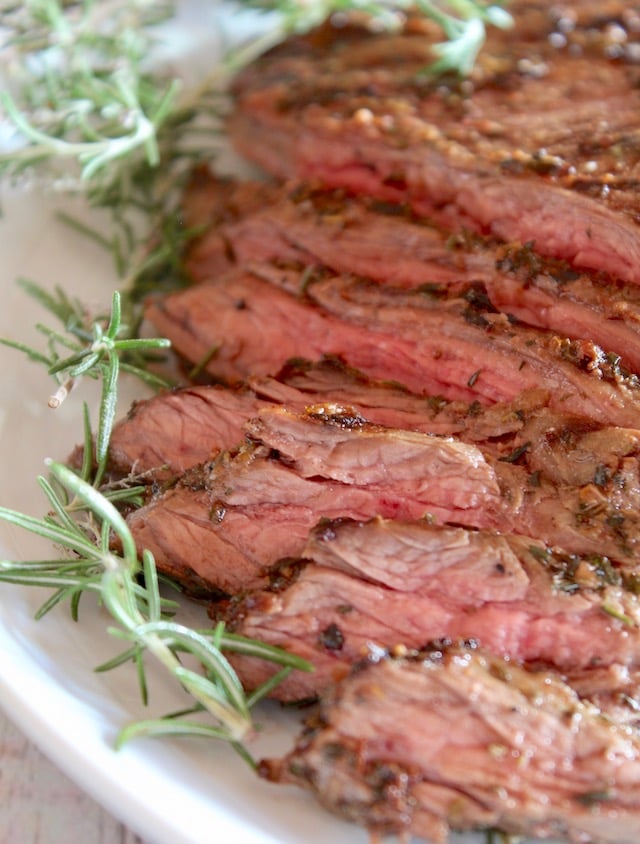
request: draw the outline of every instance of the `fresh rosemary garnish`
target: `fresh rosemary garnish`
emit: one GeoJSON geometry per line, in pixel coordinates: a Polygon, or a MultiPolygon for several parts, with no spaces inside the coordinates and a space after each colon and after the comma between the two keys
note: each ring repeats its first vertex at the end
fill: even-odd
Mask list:
{"type": "Polygon", "coordinates": [[[428,67],[428,72],[435,75],[450,72],[465,76],[470,74],[485,40],[485,28],[487,24],[506,29],[513,25],[513,18],[498,4],[486,4],[472,0],[448,0],[444,3],[430,2],[426,0],[416,0],[416,6],[422,13],[436,21],[441,27],[447,40],[432,47],[439,58],[428,67]],[[453,13],[446,13],[442,7],[449,7],[453,13]]]}
{"type": "MultiPolygon", "coordinates": [[[[66,159],[78,162],[82,180],[103,179],[106,170],[128,159],[140,164],[139,153],[148,166],[160,163],[159,136],[169,124],[184,123],[203,110],[198,97],[185,109],[178,96],[185,84],[180,76],[143,70],[157,37],[156,25],[175,14],[175,4],[161,0],[89,0],[80,3],[61,0],[28,0],[20,5],[6,0],[0,6],[0,79],[3,83],[0,93],[1,113],[15,131],[10,149],[0,155],[0,172],[16,174],[43,161],[58,164],[66,159]]],[[[430,71],[469,74],[484,41],[486,24],[507,28],[512,22],[511,16],[497,3],[489,4],[475,0],[414,0],[311,0],[244,0],[238,5],[278,14],[281,35],[309,29],[336,12],[364,11],[377,26],[397,26],[408,9],[414,8],[438,23],[447,40],[433,47],[438,57],[430,71]]],[[[256,45],[270,45],[276,36],[255,36],[256,45]]],[[[245,60],[257,52],[245,46],[241,53],[245,60]]],[[[74,171],[59,170],[59,176],[76,177],[74,171]]],[[[233,6],[222,10],[228,16],[233,6]]]]}
{"type": "Polygon", "coordinates": [[[108,457],[108,446],[116,414],[117,384],[120,371],[134,375],[147,384],[155,388],[167,386],[167,382],[148,370],[149,353],[170,347],[169,341],[162,338],[138,338],[132,335],[136,328],[122,323],[121,297],[118,291],[113,293],[111,315],[91,319],[79,302],[69,299],[60,288],[53,295],[32,282],[22,279],[19,283],[27,292],[60,321],[63,330],[55,330],[41,324],[35,326],[46,339],[46,352],[41,351],[18,341],[0,338],[0,343],[23,352],[34,362],[44,364],[58,386],[48,403],[51,408],[57,408],[81,378],[100,379],[102,385],[95,444],[85,436],[85,464],[82,475],[87,480],[95,461],[96,467],[93,484],[98,487],[103,479],[108,457]]]}
{"type": "Polygon", "coordinates": [[[194,699],[194,705],[184,712],[134,724],[122,730],[117,744],[139,734],[196,734],[228,739],[246,759],[250,758],[240,742],[251,729],[250,709],[294,668],[310,670],[308,663],[275,647],[226,633],[221,625],[210,631],[196,630],[171,619],[179,604],[162,600],[152,553],[144,550],[140,560],[134,539],[116,504],[138,505],[141,487],[103,485],[107,466],[109,444],[116,413],[120,372],[131,373],[156,386],[161,383],[143,367],[141,357],[169,345],[166,340],[132,338],[122,319],[120,293],[113,293],[111,313],[91,320],[81,305],[58,290],[52,295],[30,282],[21,282],[28,292],[61,321],[63,331],[37,326],[47,341],[46,353],[13,341],[0,341],[27,354],[31,360],[44,364],[60,388],[49,404],[55,406],[80,378],[89,377],[101,380],[101,395],[96,434],[92,434],[88,409],[85,404],[83,462],[78,471],[55,461],[50,464],[50,480],[41,475],[38,483],[48,499],[48,514],[40,519],[0,506],[0,519],[27,530],[63,549],[69,555],[50,560],[18,562],[0,561],[0,581],[49,587],[53,590],[36,615],[40,618],[63,600],[69,600],[73,619],[77,619],[80,599],[84,592],[95,593],[118,625],[109,631],[128,643],[124,652],[97,669],[104,671],[130,661],[136,664],[143,700],[147,700],[144,654],[154,655],[194,699]],[[223,651],[243,653],[275,662],[281,668],[262,686],[247,696],[223,651]],[[209,713],[214,723],[191,718],[198,713],[209,713]],[[182,657],[187,656],[196,666],[185,667],[182,657]]]}
{"type": "Polygon", "coordinates": [[[1,38],[3,89],[0,93],[0,104],[19,134],[14,148],[0,157],[0,168],[14,173],[41,161],[71,159],[80,163],[82,178],[89,179],[115,162],[141,149],[150,164],[158,163],[157,132],[174,106],[179,84],[177,80],[165,82],[142,71],[153,39],[153,26],[173,14],[173,4],[135,0],[105,0],[68,3],[63,0],[29,0],[20,4],[4,1],[1,8],[1,38]]]}
{"type": "Polygon", "coordinates": [[[38,612],[39,618],[63,600],[70,602],[74,618],[78,618],[78,605],[83,592],[96,593],[116,624],[109,632],[128,644],[123,653],[98,668],[103,671],[131,661],[137,666],[143,700],[148,698],[144,658],[147,653],[153,656],[193,698],[196,704],[184,712],[136,723],[123,729],[117,740],[117,745],[136,735],[180,734],[206,736],[228,740],[250,762],[249,754],[240,744],[252,730],[251,708],[293,669],[310,670],[311,666],[305,661],[280,649],[229,634],[220,625],[211,631],[196,630],[171,619],[168,614],[176,605],[161,598],[153,556],[146,550],[139,561],[136,545],[125,521],[114,505],[67,466],[53,462],[49,466],[51,478],[39,477],[39,483],[48,500],[50,513],[40,519],[0,507],[0,518],[68,550],[73,557],[33,562],[0,562],[0,581],[50,587],[55,590],[38,612]],[[240,652],[272,661],[282,666],[272,679],[247,696],[223,650],[240,652]],[[188,717],[199,712],[209,714],[210,721],[193,720],[188,717]],[[118,555],[112,550],[114,534],[122,550],[118,555]],[[196,665],[188,667],[183,663],[186,654],[196,665]]]}

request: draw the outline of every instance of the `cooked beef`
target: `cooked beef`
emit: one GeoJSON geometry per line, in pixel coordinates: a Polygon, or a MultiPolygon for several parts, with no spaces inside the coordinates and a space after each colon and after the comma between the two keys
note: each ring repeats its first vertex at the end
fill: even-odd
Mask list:
{"type": "Polygon", "coordinates": [[[195,281],[215,276],[234,265],[238,258],[232,238],[228,234],[238,222],[259,214],[262,208],[274,206],[282,192],[277,184],[263,181],[238,180],[215,176],[205,167],[199,167],[194,170],[185,190],[181,205],[183,226],[195,233],[183,266],[195,281]]]}
{"type": "Polygon", "coordinates": [[[428,650],[404,657],[383,658],[364,664],[329,695],[285,759],[262,761],[259,772],[272,781],[296,784],[311,790],[325,806],[379,835],[416,836],[433,844],[445,844],[450,831],[495,828],[526,836],[608,844],[635,844],[640,835],[640,744],[637,736],[603,718],[596,710],[580,701],[569,687],[552,675],[528,672],[514,664],[469,646],[434,643],[428,650]]]}
{"type": "Polygon", "coordinates": [[[301,404],[301,396],[305,397],[305,404],[331,402],[354,407],[363,416],[375,424],[442,435],[456,435],[468,442],[505,441],[523,430],[526,421],[548,405],[548,394],[543,390],[533,390],[520,394],[511,402],[500,402],[487,406],[474,402],[449,401],[440,396],[418,396],[396,382],[375,381],[334,357],[328,357],[319,362],[310,363],[301,359],[289,361],[276,378],[258,377],[248,379],[248,383],[260,397],[289,407],[301,404]]]}
{"type": "Polygon", "coordinates": [[[139,546],[152,550],[161,569],[190,587],[191,572],[210,589],[233,593],[265,583],[265,568],[283,557],[300,555],[310,528],[322,517],[419,519],[423,517],[475,527],[492,528],[534,536],[577,553],[607,554],[626,567],[637,565],[640,545],[638,455],[622,454],[614,466],[601,468],[595,453],[581,448],[578,432],[573,457],[568,448],[564,468],[575,462],[578,475],[583,461],[596,460],[597,478],[583,486],[560,485],[540,471],[530,472],[524,459],[526,447],[502,459],[486,455],[474,445],[421,433],[371,426],[349,408],[325,404],[312,406],[299,415],[278,407],[265,408],[245,428],[255,443],[187,473],[173,487],[130,516],[129,523],[139,546]]]}
{"type": "Polygon", "coordinates": [[[300,416],[278,408],[264,410],[250,430],[253,437],[261,436],[265,444],[243,449],[234,458],[224,454],[210,465],[188,472],[177,484],[129,516],[129,524],[138,546],[153,551],[159,568],[191,589],[192,571],[198,583],[233,594],[266,583],[265,568],[284,556],[300,554],[312,525],[322,516],[364,518],[376,515],[412,519],[428,515],[439,520],[491,527],[499,525],[510,505],[503,499],[495,472],[476,447],[444,438],[369,426],[351,411],[324,405],[300,416]],[[280,452],[269,441],[280,434],[280,452]],[[309,440],[306,455],[303,439],[309,440]]]}
{"type": "Polygon", "coordinates": [[[623,458],[633,458],[640,448],[640,431],[629,429],[599,426],[587,419],[554,412],[546,407],[548,396],[542,391],[529,391],[511,402],[485,406],[417,396],[395,384],[374,382],[333,358],[314,364],[300,360],[289,363],[276,377],[249,378],[249,386],[239,389],[208,385],[175,389],[135,403],[126,417],[114,427],[110,442],[110,471],[116,475],[131,475],[150,482],[166,482],[198,464],[210,460],[221,451],[239,447],[244,440],[247,421],[265,407],[277,405],[301,412],[327,402],[349,407],[373,424],[440,435],[455,435],[464,441],[477,443],[485,455],[524,463],[530,472],[541,474],[555,483],[582,486],[597,480],[601,487],[620,471],[623,458]]]}
{"type": "Polygon", "coordinates": [[[152,398],[134,403],[127,416],[115,425],[109,443],[109,456],[110,470],[116,474],[146,475],[148,479],[155,481],[167,480],[198,464],[206,462],[222,451],[239,445],[244,437],[243,424],[264,405],[251,390],[203,385],[176,389],[158,394],[152,398]]]}
{"type": "MultiPolygon", "coordinates": [[[[530,245],[501,245],[478,236],[453,235],[416,218],[406,207],[345,195],[344,191],[330,191],[295,185],[271,190],[269,200],[256,209],[250,184],[243,187],[249,198],[244,213],[232,202],[233,215],[222,224],[211,224],[189,252],[186,263],[195,281],[213,278],[237,263],[271,260],[327,265],[338,272],[358,274],[382,283],[411,288],[429,288],[435,296],[439,287],[477,304],[482,302],[523,322],[576,339],[588,339],[623,358],[626,366],[640,373],[640,291],[636,285],[574,271],[567,263],[540,257],[530,245]]],[[[193,184],[194,200],[188,192],[185,202],[206,226],[206,205],[204,198],[208,191],[212,208],[216,208],[229,187],[199,171],[193,184]]]]}
{"type": "Polygon", "coordinates": [[[563,13],[554,5],[540,3],[531,15],[529,2],[514,3],[516,26],[510,33],[492,32],[470,84],[435,80],[425,71],[440,31],[411,18],[402,32],[372,35],[367,29],[329,25],[305,37],[294,37],[239,74],[233,90],[236,106],[228,127],[239,151],[275,175],[319,181],[386,200],[409,203],[418,214],[436,214],[453,228],[463,224],[507,241],[534,242],[539,252],[628,281],[640,282],[640,234],[636,220],[640,208],[637,189],[640,157],[636,131],[639,100],[636,57],[638,52],[637,4],[615,2],[611,17],[577,3],[571,6],[572,32],[556,29],[563,13]],[[613,44],[611,20],[618,22],[627,40],[613,44]]]}
{"type": "Polygon", "coordinates": [[[179,353],[194,363],[208,359],[207,370],[216,376],[237,381],[251,375],[273,375],[291,357],[317,357],[333,353],[374,378],[397,381],[418,393],[486,403],[511,400],[524,390],[547,389],[553,407],[587,416],[600,423],[634,427],[640,406],[640,390],[636,378],[625,377],[613,360],[591,341],[569,341],[556,335],[512,325],[504,315],[479,312],[463,299],[434,297],[419,291],[400,291],[363,280],[323,273],[317,278],[311,273],[264,263],[249,270],[239,269],[218,279],[169,296],[147,307],[147,316],[161,334],[170,338],[179,353]],[[292,294],[303,284],[304,298],[292,294]]]}
{"type": "MultiPolygon", "coordinates": [[[[637,580],[614,569],[607,557],[569,555],[527,537],[396,520],[375,519],[365,523],[343,520],[322,522],[312,533],[301,557],[312,562],[284,563],[271,573],[271,588],[233,600],[223,613],[217,612],[236,632],[285,648],[308,659],[315,667],[314,674],[294,673],[275,689],[274,696],[284,700],[300,700],[316,695],[342,676],[366,653],[369,646],[391,648],[400,645],[417,649],[433,638],[474,638],[491,652],[522,662],[550,665],[566,674],[579,673],[585,690],[590,671],[614,666],[632,669],[640,667],[640,603],[633,591],[637,580]]],[[[272,667],[254,658],[238,657],[234,664],[245,686],[256,687],[274,672],[272,667]]],[[[588,692],[614,694],[611,675],[593,677],[588,692]]],[[[637,717],[626,679],[619,678],[629,717],[637,717]]]]}
{"type": "MultiPolygon", "coordinates": [[[[282,405],[302,412],[306,407],[328,401],[349,406],[375,424],[444,435],[458,434],[466,441],[499,440],[499,446],[506,454],[518,446],[517,433],[529,428],[535,415],[549,415],[542,410],[548,398],[543,391],[532,391],[511,402],[482,407],[462,402],[448,402],[439,397],[423,398],[395,384],[374,382],[334,358],[315,363],[292,361],[276,377],[249,378],[247,387],[237,389],[214,385],[177,388],[135,403],[126,417],[115,425],[110,441],[110,471],[116,475],[134,475],[148,481],[167,481],[188,469],[210,460],[220,452],[240,446],[245,436],[245,423],[267,405],[282,405]]],[[[554,418],[553,430],[566,427],[571,420],[554,418]]],[[[535,428],[551,429],[552,423],[538,421],[535,428]]]]}

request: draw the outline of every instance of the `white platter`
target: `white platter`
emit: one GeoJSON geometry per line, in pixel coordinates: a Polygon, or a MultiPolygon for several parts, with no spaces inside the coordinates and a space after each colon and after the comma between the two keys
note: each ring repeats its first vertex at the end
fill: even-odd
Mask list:
{"type": "MultiPolygon", "coordinates": [[[[161,714],[186,704],[183,698],[161,673],[151,672],[151,710],[146,712],[140,704],[133,671],[125,667],[107,674],[94,674],[94,667],[119,651],[119,644],[105,631],[109,620],[89,599],[81,604],[81,623],[74,623],[63,606],[36,622],[33,614],[46,595],[41,591],[0,583],[0,705],[60,768],[110,811],[152,844],[201,844],[212,841],[228,844],[365,844],[369,837],[362,831],[329,815],[302,791],[263,783],[226,745],[203,740],[137,740],[116,753],[113,738],[122,726],[140,717],[161,714]]],[[[39,320],[54,324],[13,282],[21,275],[52,289],[56,284],[77,295],[91,309],[107,306],[114,283],[111,260],[97,247],[56,220],[53,212],[63,204],[59,197],[17,192],[3,196],[3,217],[0,221],[0,336],[38,342],[33,326],[39,320]]],[[[84,386],[55,412],[45,406],[52,383],[43,371],[16,352],[0,346],[0,505],[41,516],[46,505],[35,481],[47,457],[64,458],[81,438],[81,402],[96,395],[84,386]]],[[[250,749],[256,757],[286,751],[295,732],[294,716],[268,704],[257,715],[264,729],[250,749]]],[[[33,560],[49,551],[21,531],[0,522],[0,558],[33,560]]],[[[86,218],[84,206],[66,200],[65,208],[86,218]]],[[[484,842],[484,836],[460,836],[453,842],[484,842]]],[[[180,43],[180,51],[188,50],[188,43],[180,43]]],[[[120,409],[126,410],[127,396],[120,409]]]]}

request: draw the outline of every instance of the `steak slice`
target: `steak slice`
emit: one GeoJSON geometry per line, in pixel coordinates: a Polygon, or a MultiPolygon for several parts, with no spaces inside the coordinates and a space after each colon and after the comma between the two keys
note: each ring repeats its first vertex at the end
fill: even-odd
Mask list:
{"type": "Polygon", "coordinates": [[[508,241],[535,241],[538,252],[633,283],[640,283],[640,233],[637,225],[639,161],[637,134],[638,93],[636,56],[638,51],[637,5],[618,0],[606,14],[592,4],[572,4],[568,19],[555,4],[520,2],[512,4],[516,27],[507,33],[492,31],[470,83],[436,79],[424,71],[433,57],[432,46],[443,34],[430,24],[410,18],[402,32],[373,34],[365,28],[330,24],[304,37],[297,36],[263,56],[237,76],[233,90],[235,106],[228,128],[238,151],[274,175],[312,181],[410,205],[419,215],[436,215],[453,229],[461,224],[508,241]],[[624,40],[614,45],[615,31],[624,33],[624,40]]]}
{"type": "MultiPolygon", "coordinates": [[[[541,257],[530,245],[500,245],[487,238],[453,235],[417,218],[406,207],[345,194],[344,190],[329,190],[300,185],[272,188],[267,201],[257,209],[250,183],[243,186],[248,196],[244,214],[232,197],[230,218],[210,225],[204,198],[209,192],[211,208],[216,209],[230,186],[198,170],[185,197],[185,206],[207,230],[189,251],[185,262],[193,279],[200,281],[216,277],[236,264],[273,260],[327,265],[339,273],[354,273],[382,283],[409,288],[429,288],[434,296],[439,289],[476,303],[483,300],[486,304],[525,323],[576,339],[588,339],[623,358],[626,366],[640,373],[640,291],[636,285],[578,272],[564,262],[541,257]]],[[[243,183],[238,183],[236,190],[242,194],[243,183]]]]}
{"type": "Polygon", "coordinates": [[[412,519],[425,516],[472,525],[497,526],[508,506],[502,498],[496,475],[476,447],[449,439],[370,426],[350,411],[316,407],[312,413],[297,415],[280,408],[265,409],[250,430],[266,442],[242,450],[235,456],[224,455],[209,465],[190,471],[173,487],[130,515],[128,521],[138,547],[152,550],[160,570],[184,584],[189,591],[221,591],[232,594],[267,583],[265,568],[284,556],[300,555],[309,531],[321,516],[366,518],[377,515],[412,519]],[[281,452],[265,440],[280,433],[281,452]],[[304,437],[309,445],[305,453],[304,437]]]}
{"type": "Polygon", "coordinates": [[[595,709],[580,701],[570,687],[552,675],[529,672],[510,662],[468,646],[435,644],[431,648],[406,657],[384,658],[364,664],[329,694],[285,759],[262,761],[259,772],[271,781],[296,784],[312,791],[326,807],[366,827],[374,835],[414,836],[434,844],[445,844],[450,831],[496,828],[524,836],[610,844],[635,844],[640,834],[640,747],[637,736],[603,718],[595,709]]]}
{"type": "Polygon", "coordinates": [[[476,402],[449,401],[440,396],[421,396],[411,392],[400,383],[372,380],[355,368],[346,366],[339,358],[329,356],[318,362],[311,362],[300,359],[288,361],[276,378],[252,377],[247,381],[257,395],[274,403],[295,408],[305,396],[305,405],[327,402],[354,407],[358,413],[374,424],[442,435],[458,435],[464,441],[472,442],[503,441],[523,430],[526,421],[548,404],[548,394],[542,390],[533,390],[520,394],[511,402],[499,402],[485,407],[476,402]]]}
{"type": "MultiPolygon", "coordinates": [[[[397,520],[374,519],[366,523],[346,520],[322,521],[312,532],[299,564],[286,561],[272,572],[272,588],[234,600],[220,616],[238,633],[282,647],[311,661],[315,673],[295,672],[273,691],[280,700],[302,700],[321,693],[372,648],[420,648],[433,638],[473,639],[492,652],[519,662],[549,665],[568,675],[579,672],[584,689],[591,671],[611,666],[640,667],[640,603],[633,591],[636,577],[618,572],[606,557],[570,555],[528,537],[397,520]]],[[[265,662],[240,656],[233,662],[245,686],[255,688],[274,672],[265,662]]],[[[638,718],[626,678],[617,678],[623,689],[615,706],[626,703],[628,718],[638,718]]],[[[615,692],[610,673],[591,681],[590,694],[615,692]]]]}
{"type": "Polygon", "coordinates": [[[111,472],[117,475],[139,474],[152,481],[166,481],[199,464],[210,460],[222,451],[238,446],[244,438],[243,423],[265,405],[251,390],[243,388],[236,389],[210,385],[183,387],[160,393],[152,398],[135,402],[126,417],[115,425],[109,442],[109,467],[111,472]]]}
{"type": "MultiPolygon", "coordinates": [[[[638,512],[638,460],[635,454],[623,454],[614,468],[602,468],[597,481],[578,487],[557,484],[537,471],[532,473],[514,457],[502,460],[484,454],[478,447],[448,438],[369,425],[351,409],[328,404],[313,406],[299,415],[278,407],[266,408],[246,425],[253,442],[234,455],[223,454],[212,463],[187,472],[177,484],[128,517],[138,547],[151,549],[161,570],[192,590],[234,593],[266,584],[268,567],[283,557],[301,555],[310,528],[322,517],[429,519],[532,535],[577,553],[607,554],[624,566],[637,566],[640,535],[638,512]]],[[[576,448],[574,457],[578,465],[589,452],[576,448]]]]}
{"type": "Polygon", "coordinates": [[[421,398],[394,384],[372,381],[333,358],[317,363],[292,361],[276,377],[249,378],[249,386],[238,389],[207,385],[175,389],[135,403],[127,416],[114,427],[110,442],[110,472],[117,476],[136,476],[149,482],[166,482],[223,451],[240,447],[245,438],[247,421],[265,407],[277,405],[299,412],[324,404],[347,406],[373,424],[440,435],[455,435],[463,441],[477,443],[485,455],[507,461],[517,461],[555,483],[582,486],[597,481],[601,489],[622,470],[622,460],[636,456],[640,447],[640,431],[599,425],[585,419],[555,412],[545,407],[548,397],[543,391],[529,391],[511,402],[482,407],[478,403],[449,402],[437,397],[421,398]]]}
{"type": "MultiPolygon", "coordinates": [[[[542,391],[533,391],[518,397],[514,402],[482,407],[463,402],[449,402],[439,397],[418,396],[401,387],[387,382],[374,382],[334,358],[314,363],[298,360],[286,365],[276,378],[266,376],[250,378],[244,388],[230,388],[219,385],[188,386],[174,389],[134,403],[126,417],[115,425],[110,440],[110,472],[117,476],[135,475],[146,481],[165,482],[200,463],[209,461],[222,451],[239,447],[245,439],[245,423],[265,407],[279,404],[302,413],[307,407],[325,402],[348,406],[374,424],[441,435],[459,434],[466,441],[500,440],[499,448],[508,453],[518,446],[517,433],[529,428],[535,412],[544,407],[548,396],[542,391]]],[[[554,430],[567,427],[567,421],[554,418],[554,430]]],[[[581,467],[585,469],[585,458],[581,455],[581,467]]],[[[76,464],[82,458],[74,456],[76,464]]]]}
{"type": "Polygon", "coordinates": [[[614,361],[592,342],[567,340],[545,332],[511,325],[504,315],[479,312],[462,299],[434,299],[423,293],[386,288],[367,281],[322,273],[318,279],[306,273],[262,263],[251,271],[239,269],[216,280],[171,295],[149,306],[145,313],[162,336],[169,337],[178,353],[195,363],[206,360],[209,373],[236,382],[250,375],[273,375],[289,358],[337,355],[372,378],[398,381],[417,393],[481,402],[509,401],[524,390],[547,389],[553,407],[589,417],[600,423],[634,427],[640,407],[640,392],[636,377],[625,377],[614,361]],[[305,299],[292,294],[304,284],[305,299]]]}

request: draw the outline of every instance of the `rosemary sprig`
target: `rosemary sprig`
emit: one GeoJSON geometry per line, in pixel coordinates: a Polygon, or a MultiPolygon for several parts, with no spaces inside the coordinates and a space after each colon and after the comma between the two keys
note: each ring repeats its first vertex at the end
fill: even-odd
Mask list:
{"type": "Polygon", "coordinates": [[[186,713],[203,712],[209,716],[209,722],[185,719],[180,713],[131,725],[119,734],[117,746],[136,735],[183,734],[214,737],[229,741],[249,760],[248,752],[238,744],[250,734],[252,726],[251,708],[271,687],[294,669],[312,670],[307,662],[279,649],[226,633],[222,626],[206,632],[193,629],[169,618],[167,612],[177,606],[161,597],[153,556],[149,551],[144,551],[140,562],[134,540],[125,521],[114,505],[67,466],[52,461],[49,466],[51,480],[40,477],[39,482],[51,509],[49,514],[40,520],[6,508],[0,508],[0,518],[65,548],[74,554],[74,558],[32,562],[0,561],[0,581],[52,587],[55,591],[38,612],[39,617],[65,599],[70,601],[75,617],[81,593],[92,592],[98,595],[116,624],[108,632],[127,643],[125,652],[98,669],[105,671],[132,660],[137,666],[143,700],[147,701],[147,685],[144,661],[145,654],[153,656],[193,698],[195,706],[186,713]],[[224,649],[241,652],[272,661],[282,666],[271,682],[247,696],[224,653],[224,649]],[[114,534],[122,550],[118,555],[112,549],[114,534]],[[190,668],[183,663],[185,654],[196,665],[190,668]]]}
{"type": "Polygon", "coordinates": [[[507,29],[514,23],[511,15],[502,8],[501,0],[493,3],[487,3],[477,0],[316,0],[304,4],[298,0],[244,0],[245,4],[263,11],[278,12],[281,16],[284,33],[306,31],[337,12],[357,11],[366,14],[377,28],[393,28],[399,26],[408,10],[415,9],[438,24],[442,30],[446,40],[433,46],[433,51],[439,58],[425,69],[432,74],[454,73],[464,77],[470,74],[485,40],[487,25],[507,29]]]}
{"type": "MultiPolygon", "coordinates": [[[[162,160],[159,137],[166,129],[192,122],[206,107],[205,101],[193,96],[188,107],[177,101],[184,82],[181,77],[143,71],[153,46],[155,24],[175,14],[174,4],[157,0],[85,0],[81,3],[58,0],[28,0],[24,4],[4,3],[0,33],[0,114],[15,131],[10,150],[0,154],[0,173],[15,175],[35,165],[69,159],[78,163],[80,181],[99,183],[104,197],[110,184],[119,182],[110,173],[118,163],[155,167],[162,160]]],[[[379,26],[396,26],[408,8],[414,7],[440,25],[447,40],[433,48],[440,58],[430,68],[435,73],[454,71],[463,75],[469,74],[484,40],[486,24],[507,28],[513,20],[497,3],[487,4],[478,0],[327,0],[242,0],[241,6],[278,13],[281,34],[310,29],[335,12],[364,11],[379,26]]],[[[253,40],[259,45],[273,43],[273,37],[256,36],[253,40]]],[[[73,181],[77,174],[63,169],[58,172],[73,181]]],[[[252,57],[256,50],[244,50],[241,55],[252,57]]]]}
{"type": "Polygon", "coordinates": [[[28,0],[21,4],[5,4],[2,15],[3,89],[0,93],[0,106],[19,134],[14,148],[0,157],[0,168],[11,173],[17,173],[34,164],[49,160],[72,159],[80,164],[82,178],[89,179],[116,161],[141,150],[150,165],[158,162],[157,131],[173,108],[179,87],[179,79],[164,81],[157,74],[153,79],[142,70],[153,40],[153,26],[175,12],[172,4],[136,0],[85,0],[81,3],[69,3],[64,0],[28,0]]]}
{"type": "Polygon", "coordinates": [[[82,378],[100,379],[101,383],[101,394],[95,443],[86,433],[89,426],[87,417],[85,424],[85,464],[82,477],[88,478],[95,460],[96,468],[93,483],[97,488],[103,480],[108,458],[108,447],[116,413],[118,378],[121,370],[137,377],[145,383],[155,388],[167,386],[166,381],[148,370],[149,353],[169,348],[170,342],[163,338],[138,338],[131,335],[133,330],[123,322],[120,292],[113,292],[110,315],[90,318],[81,304],[70,299],[58,288],[53,295],[31,281],[22,279],[19,283],[34,298],[62,323],[63,332],[39,324],[35,326],[46,339],[46,351],[41,351],[21,342],[0,338],[0,343],[23,352],[33,361],[44,365],[59,386],[48,402],[50,408],[57,408],[82,378]]]}
{"type": "Polygon", "coordinates": [[[428,67],[428,72],[434,75],[450,72],[467,77],[472,71],[485,40],[487,24],[506,29],[513,25],[513,18],[498,4],[486,5],[475,0],[448,0],[443,5],[425,0],[416,0],[417,8],[440,25],[447,40],[433,46],[433,50],[439,58],[428,67]],[[444,12],[441,6],[449,6],[453,14],[444,12]]]}

